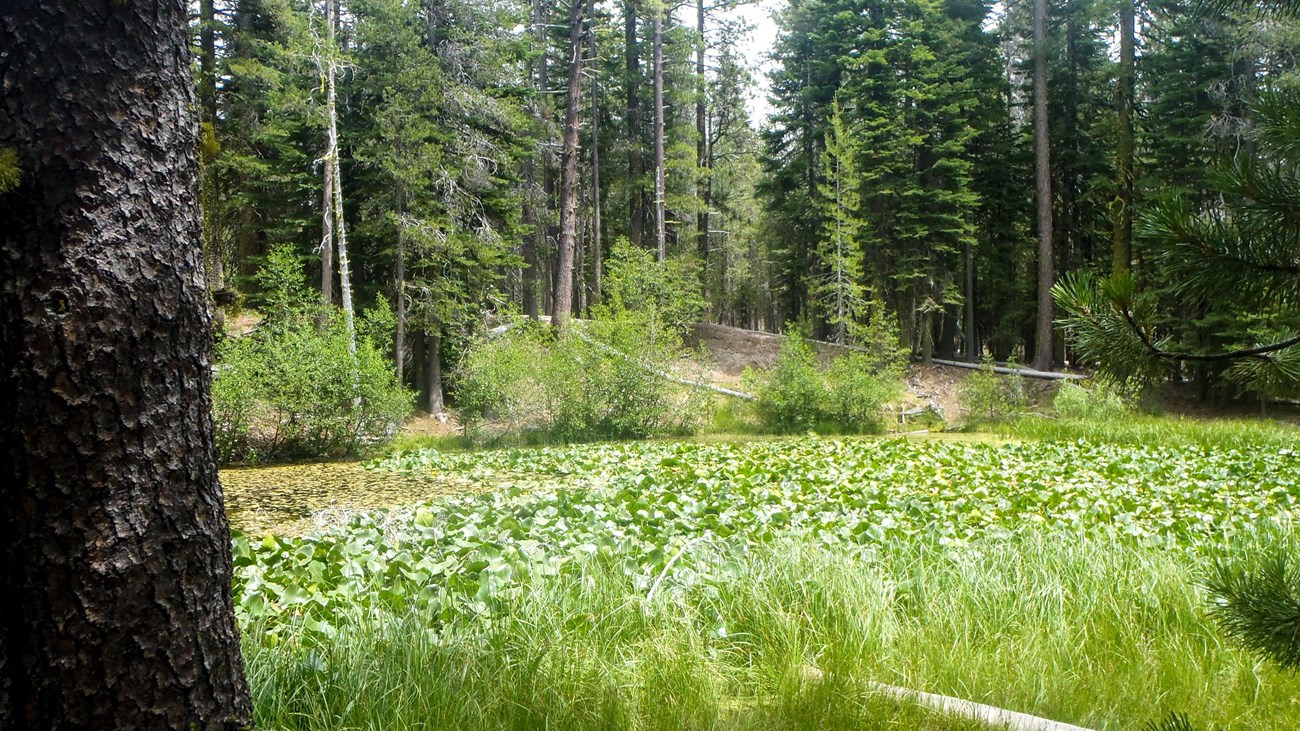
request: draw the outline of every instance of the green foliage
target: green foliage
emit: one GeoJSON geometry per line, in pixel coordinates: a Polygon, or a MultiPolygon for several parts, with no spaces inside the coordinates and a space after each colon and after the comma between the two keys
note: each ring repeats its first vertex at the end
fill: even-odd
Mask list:
{"type": "Polygon", "coordinates": [[[1065,535],[987,540],[966,548],[947,548],[922,540],[891,541],[859,551],[790,537],[727,561],[703,540],[683,553],[696,566],[715,567],[692,588],[681,587],[674,570],[653,598],[629,580],[619,563],[601,556],[575,559],[557,576],[539,579],[498,617],[473,616],[446,623],[418,610],[391,615],[354,612],[327,638],[302,630],[286,637],[255,621],[243,626],[244,650],[258,727],[329,731],[342,728],[549,729],[564,731],[632,731],[725,728],[740,731],[979,731],[989,726],[901,703],[872,689],[871,680],[968,698],[1097,729],[1138,729],[1167,705],[1179,705],[1201,729],[1268,731],[1290,727],[1300,678],[1259,666],[1246,654],[1207,638],[1214,630],[1191,583],[1199,564],[1178,552],[1065,535]]]}
{"type": "Polygon", "coordinates": [[[468,436],[477,441],[535,433],[563,441],[640,438],[693,432],[704,422],[709,401],[706,391],[667,379],[666,374],[692,384],[704,377],[699,366],[685,353],[676,334],[660,329],[663,321],[644,312],[614,311],[611,307],[601,319],[575,324],[560,338],[531,325],[519,326],[493,338],[483,338],[472,344],[454,376],[453,390],[468,436]]]}
{"type": "Polygon", "coordinates": [[[452,476],[499,489],[436,501],[411,510],[360,516],[348,526],[308,537],[236,540],[237,604],[246,617],[273,623],[342,619],[348,613],[419,606],[444,619],[485,613],[497,616],[539,579],[568,571],[576,560],[593,555],[619,569],[639,592],[647,592],[665,572],[674,587],[725,575],[727,562],[782,536],[798,536],[846,550],[906,539],[959,547],[987,538],[1060,531],[1062,536],[1091,535],[1154,548],[1205,549],[1300,507],[1300,479],[1288,466],[1295,456],[1278,451],[1208,452],[1199,448],[1048,443],[993,445],[981,443],[798,439],[738,444],[632,443],[470,453],[411,452],[387,457],[374,468],[405,471],[437,479],[452,476]],[[670,568],[672,556],[690,542],[706,541],[719,558],[702,562],[689,550],[670,568]]]}
{"type": "Polygon", "coordinates": [[[1225,633],[1253,652],[1291,670],[1300,669],[1300,572],[1295,559],[1297,547],[1293,545],[1261,554],[1241,556],[1217,563],[1204,584],[1211,597],[1212,614],[1225,633]]]}
{"type": "Polygon", "coordinates": [[[1035,439],[1072,442],[1082,440],[1091,442],[1130,445],[1162,445],[1219,450],[1239,450],[1262,449],[1300,450],[1300,430],[1288,423],[1254,419],[1192,419],[1136,413],[1129,413],[1123,419],[1106,421],[1086,419],[1046,419],[1035,416],[1027,416],[1003,422],[987,422],[980,425],[982,429],[1020,439],[1035,439]]]}
{"type": "Polygon", "coordinates": [[[615,318],[635,312],[652,332],[661,330],[680,335],[691,325],[699,321],[706,305],[699,291],[698,263],[685,257],[672,257],[663,262],[656,261],[652,251],[632,246],[625,237],[615,241],[607,259],[603,288],[605,303],[599,311],[615,318]]]}
{"type": "Polygon", "coordinates": [[[4,194],[17,187],[21,179],[21,173],[16,150],[10,147],[0,147],[0,194],[4,194]]]}
{"type": "Polygon", "coordinates": [[[1217,174],[1218,197],[1208,204],[1177,194],[1160,198],[1141,219],[1137,232],[1157,268],[1166,296],[1185,302],[1199,303],[1198,326],[1211,322],[1211,315],[1218,316],[1214,329],[1188,328],[1184,322],[1163,320],[1151,280],[1141,289],[1136,278],[1121,274],[1097,283],[1084,275],[1066,279],[1053,290],[1057,303],[1066,314],[1065,328],[1076,349],[1118,381],[1133,376],[1150,381],[1165,375],[1172,366],[1190,362],[1219,367],[1206,375],[1223,377],[1263,396],[1288,396],[1300,389],[1300,347],[1285,347],[1294,335],[1300,291],[1296,283],[1296,201],[1300,196],[1296,138],[1300,123],[1300,94],[1282,89],[1263,94],[1254,106],[1258,155],[1241,156],[1217,174]]]}
{"type": "MultiPolygon", "coordinates": [[[[986,357],[980,369],[969,374],[962,383],[959,392],[959,401],[971,419],[990,420],[1004,420],[1011,417],[1026,406],[1028,402],[1023,377],[1018,375],[1000,375],[993,370],[995,364],[990,357],[986,357]]],[[[1016,368],[1015,361],[1007,361],[1007,367],[1016,368]]]]}
{"type": "Polygon", "coordinates": [[[411,396],[395,379],[393,368],[371,337],[383,337],[388,316],[383,313],[369,312],[362,314],[363,330],[352,353],[352,341],[342,317],[313,305],[311,292],[303,285],[301,265],[288,247],[277,247],[269,254],[257,277],[269,309],[265,322],[247,336],[223,341],[219,346],[213,388],[213,410],[219,459],[224,463],[259,462],[308,457],[332,457],[354,453],[361,444],[390,436],[411,409],[411,396]]]}
{"type": "Polygon", "coordinates": [[[1053,398],[1053,410],[1059,416],[1066,419],[1089,420],[1104,423],[1127,416],[1130,410],[1115,387],[1104,381],[1095,381],[1085,386],[1071,381],[1064,381],[1053,398]]]}
{"type": "Polygon", "coordinates": [[[816,353],[811,346],[800,337],[788,337],[783,340],[776,364],[766,373],[749,373],[748,381],[754,383],[760,417],[769,428],[779,432],[798,433],[814,429],[824,419],[828,400],[825,381],[818,363],[816,353]]]}
{"type": "MultiPolygon", "coordinates": [[[[833,433],[879,433],[885,429],[885,407],[902,397],[905,356],[898,344],[897,332],[878,302],[855,302],[852,318],[842,321],[849,345],[835,348],[833,358],[819,358],[818,348],[799,334],[788,335],[783,341],[776,364],[768,371],[746,371],[745,380],[758,398],[754,408],[766,430],[778,433],[798,433],[815,430],[833,433]]],[[[797,332],[807,329],[807,322],[793,329],[797,332]]]]}

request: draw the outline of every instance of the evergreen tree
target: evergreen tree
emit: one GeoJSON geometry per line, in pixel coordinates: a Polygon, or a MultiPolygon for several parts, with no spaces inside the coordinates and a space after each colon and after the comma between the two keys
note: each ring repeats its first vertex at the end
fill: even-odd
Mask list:
{"type": "Polygon", "coordinates": [[[824,231],[816,253],[818,268],[810,290],[817,299],[837,344],[844,344],[863,303],[861,252],[859,237],[862,222],[859,217],[861,177],[857,168],[857,151],[853,131],[848,126],[837,98],[832,105],[832,113],[822,156],[822,173],[818,188],[823,211],[824,231]]]}

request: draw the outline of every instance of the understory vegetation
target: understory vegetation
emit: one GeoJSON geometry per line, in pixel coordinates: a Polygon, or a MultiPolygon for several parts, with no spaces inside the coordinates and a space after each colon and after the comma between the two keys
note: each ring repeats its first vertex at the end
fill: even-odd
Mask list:
{"type": "Polygon", "coordinates": [[[355,334],[343,314],[317,304],[302,282],[302,266],[290,249],[280,248],[272,251],[258,277],[266,293],[266,317],[249,335],[228,338],[219,345],[213,385],[213,408],[218,456],[222,463],[265,462],[297,458],[337,457],[354,453],[363,443],[392,436],[411,410],[411,396],[398,382],[394,368],[381,351],[381,344],[393,338],[386,305],[375,309],[362,318],[360,332],[355,334]]]}
{"type": "Polygon", "coordinates": [[[457,477],[494,485],[494,491],[357,516],[345,525],[300,538],[236,536],[236,594],[260,724],[270,728],[442,727],[659,728],[971,728],[877,693],[872,681],[959,696],[1094,728],[1131,729],[1179,710],[1200,728],[1269,729],[1287,726],[1300,681],[1237,648],[1216,629],[1202,581],[1217,561],[1240,554],[1291,552],[1300,544],[1293,522],[1300,502],[1296,453],[1287,449],[1228,450],[1046,442],[1000,445],[938,441],[803,438],[738,444],[639,443],[452,454],[424,451],[393,455],[372,468],[457,477]]]}

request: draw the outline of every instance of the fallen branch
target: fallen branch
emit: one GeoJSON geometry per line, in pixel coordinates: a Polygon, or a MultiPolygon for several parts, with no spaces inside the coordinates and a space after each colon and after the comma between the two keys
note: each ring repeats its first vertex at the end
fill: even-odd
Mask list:
{"type": "MultiPolygon", "coordinates": [[[[1049,380],[1085,380],[1085,376],[1077,374],[1045,371],[1023,368],[1012,368],[1004,366],[992,366],[991,370],[997,373],[1049,380]]],[[[990,368],[986,364],[968,362],[934,359],[928,362],[940,365],[976,370],[990,368]]]]}
{"type": "MultiPolygon", "coordinates": [[[[902,701],[909,702],[950,715],[959,716],[979,722],[991,727],[1008,731],[1094,731],[1086,728],[954,697],[923,692],[872,681],[868,681],[867,685],[874,690],[902,701]]],[[[808,679],[817,682],[823,680],[824,674],[820,669],[810,665],[804,665],[803,672],[808,679]]]]}
{"type": "Polygon", "coordinates": [[[870,681],[869,686],[884,694],[947,714],[971,719],[989,726],[1010,731],[1092,731],[1083,727],[953,697],[928,693],[870,681]]]}

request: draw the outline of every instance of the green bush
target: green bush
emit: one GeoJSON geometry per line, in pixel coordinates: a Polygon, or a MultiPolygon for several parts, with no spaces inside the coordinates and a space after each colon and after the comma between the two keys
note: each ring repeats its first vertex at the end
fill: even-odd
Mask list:
{"type": "Polygon", "coordinates": [[[266,321],[249,335],[220,343],[213,387],[213,410],[219,459],[225,463],[340,456],[353,453],[361,443],[389,436],[411,409],[411,395],[397,382],[393,367],[368,337],[358,336],[355,354],[351,352],[347,326],[336,313],[322,312],[309,303],[310,294],[298,287],[290,269],[298,264],[286,250],[273,251],[260,281],[270,289],[266,299],[271,308],[266,321]]]}
{"type": "MultiPolygon", "coordinates": [[[[993,360],[986,358],[979,370],[969,374],[959,389],[959,402],[966,411],[969,418],[991,420],[995,421],[1009,418],[1022,409],[1028,402],[1023,376],[1014,375],[1000,375],[995,372],[993,360]]],[[[1009,359],[1007,366],[1013,368],[1017,367],[1015,361],[1009,359]]]]}
{"type": "Polygon", "coordinates": [[[858,433],[877,433],[884,429],[884,406],[902,395],[901,372],[896,361],[888,357],[883,358],[872,352],[851,351],[834,359],[827,368],[822,368],[812,347],[800,337],[789,337],[784,340],[776,365],[765,373],[750,373],[749,380],[758,397],[757,408],[761,420],[768,429],[785,434],[815,430],[858,433]]]}
{"type": "Polygon", "coordinates": [[[766,373],[749,373],[749,379],[756,387],[757,407],[761,420],[769,428],[779,432],[796,433],[814,429],[824,418],[828,399],[824,382],[813,348],[800,337],[787,337],[782,344],[776,364],[766,373]]]}
{"type": "Polygon", "coordinates": [[[544,438],[565,441],[638,438],[694,432],[703,423],[710,400],[706,391],[669,380],[665,374],[687,382],[699,380],[699,366],[684,350],[678,337],[637,313],[609,309],[598,320],[574,324],[561,338],[530,324],[518,325],[502,335],[473,342],[453,376],[453,393],[468,437],[476,442],[535,434],[544,438]]]}
{"type": "Polygon", "coordinates": [[[618,319],[618,313],[634,312],[639,314],[650,329],[682,333],[700,319],[707,305],[700,293],[698,267],[694,258],[674,257],[660,263],[649,250],[632,246],[626,238],[620,238],[614,244],[607,260],[603,289],[605,301],[601,311],[618,319]]]}
{"type": "Polygon", "coordinates": [[[1053,400],[1053,410],[1059,417],[1070,419],[1105,421],[1128,415],[1130,410],[1117,390],[1105,382],[1094,382],[1089,387],[1069,381],[1062,383],[1053,400]]]}

